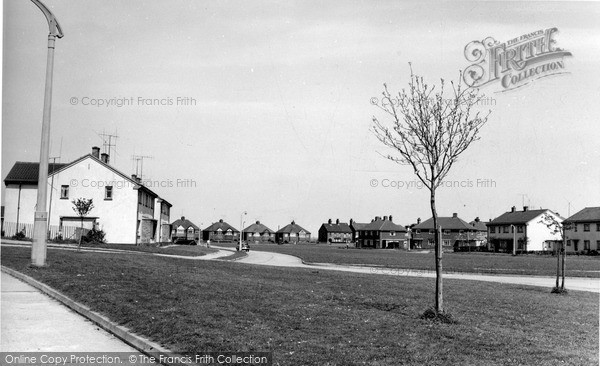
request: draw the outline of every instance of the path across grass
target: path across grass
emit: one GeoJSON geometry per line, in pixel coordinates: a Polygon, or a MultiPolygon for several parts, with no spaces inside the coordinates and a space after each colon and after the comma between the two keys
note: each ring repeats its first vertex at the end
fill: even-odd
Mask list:
{"type": "MultiPolygon", "coordinates": [[[[309,263],[330,263],[342,265],[361,265],[373,267],[377,267],[426,270],[431,271],[435,270],[434,256],[433,252],[422,252],[398,250],[374,249],[346,249],[344,245],[312,244],[297,245],[253,244],[251,250],[276,252],[296,256],[309,263]]],[[[472,252],[445,252],[443,256],[443,269],[448,272],[469,273],[510,274],[548,276],[556,276],[556,257],[549,255],[537,255],[533,254],[513,256],[509,254],[472,252]]],[[[578,256],[568,256],[566,260],[567,276],[600,278],[600,257],[578,256]]]]}
{"type": "Polygon", "coordinates": [[[276,365],[341,365],[356,364],[379,365],[595,365],[598,359],[598,294],[573,291],[567,296],[554,295],[544,288],[453,280],[444,280],[446,307],[460,323],[453,325],[432,324],[418,317],[433,301],[434,279],[368,275],[303,269],[263,267],[220,261],[194,261],[173,258],[102,253],[82,253],[54,250],[48,251],[48,268],[31,268],[29,248],[2,247],[1,264],[27,274],[51,286],[119,323],[177,352],[236,351],[273,351],[276,365]]]}

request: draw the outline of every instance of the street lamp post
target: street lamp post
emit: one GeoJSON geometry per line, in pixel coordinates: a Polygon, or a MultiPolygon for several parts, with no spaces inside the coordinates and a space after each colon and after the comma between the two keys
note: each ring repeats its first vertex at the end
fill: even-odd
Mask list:
{"type": "Polygon", "coordinates": [[[512,255],[515,256],[516,254],[516,244],[517,246],[516,239],[516,227],[515,225],[511,225],[511,229],[513,233],[513,246],[512,255]]]}
{"type": "Polygon", "coordinates": [[[45,266],[46,262],[48,218],[47,205],[47,196],[50,130],[52,91],[55,39],[63,37],[62,30],[57,20],[47,7],[38,0],[31,0],[44,14],[48,22],[49,27],[47,65],[42,126],[39,166],[37,202],[34,220],[34,227],[31,259],[34,266],[45,266]]]}
{"type": "Polygon", "coordinates": [[[243,227],[244,223],[243,220],[243,216],[248,214],[247,213],[245,210],[240,216],[240,229],[239,246],[239,250],[242,250],[242,245],[243,227]]]}

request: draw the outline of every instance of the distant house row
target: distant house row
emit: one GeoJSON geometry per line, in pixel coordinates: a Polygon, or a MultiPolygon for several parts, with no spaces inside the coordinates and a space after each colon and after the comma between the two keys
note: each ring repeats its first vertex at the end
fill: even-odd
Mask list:
{"type": "MultiPolygon", "coordinates": [[[[259,221],[258,221],[243,229],[242,240],[257,243],[297,243],[310,241],[311,237],[311,233],[293,221],[291,223],[276,231],[270,229],[259,221]]],[[[205,241],[220,242],[230,242],[239,240],[240,231],[221,219],[217,222],[202,230],[202,239],[205,241]]]]}

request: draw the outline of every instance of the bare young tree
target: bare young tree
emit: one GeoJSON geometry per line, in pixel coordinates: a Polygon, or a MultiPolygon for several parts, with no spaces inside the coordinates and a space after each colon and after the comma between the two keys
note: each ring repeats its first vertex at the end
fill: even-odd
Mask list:
{"type": "Polygon", "coordinates": [[[561,245],[556,247],[557,264],[556,283],[551,292],[554,293],[567,293],[568,291],[565,287],[565,273],[566,245],[565,247],[566,239],[566,230],[570,229],[569,224],[565,224],[560,222],[552,215],[545,213],[539,222],[547,226],[550,231],[553,235],[557,234],[561,234],[561,245]],[[559,288],[559,279],[562,273],[562,282],[559,288]],[[562,260],[562,267],[561,264],[561,258],[562,260]]]}
{"type": "Polygon", "coordinates": [[[80,217],[81,221],[80,233],[78,246],[78,250],[80,250],[83,233],[83,225],[84,219],[91,211],[94,207],[93,203],[93,199],[77,198],[79,199],[71,201],[73,205],[72,210],[80,217]]]}
{"type": "Polygon", "coordinates": [[[428,189],[430,193],[430,204],[435,232],[435,257],[436,279],[435,316],[443,315],[442,249],[436,204],[436,189],[440,186],[457,159],[474,141],[478,140],[480,130],[487,121],[490,111],[482,115],[474,109],[484,96],[476,89],[464,87],[461,83],[462,75],[460,75],[458,84],[451,82],[451,93],[445,94],[446,82],[442,79],[439,89],[426,83],[423,78],[414,74],[411,66],[411,74],[407,89],[403,89],[396,95],[392,95],[385,83],[381,101],[372,99],[372,103],[386,113],[387,121],[383,122],[374,116],[372,130],[377,138],[386,146],[396,151],[384,157],[402,165],[408,165],[413,169],[414,173],[428,189]]]}

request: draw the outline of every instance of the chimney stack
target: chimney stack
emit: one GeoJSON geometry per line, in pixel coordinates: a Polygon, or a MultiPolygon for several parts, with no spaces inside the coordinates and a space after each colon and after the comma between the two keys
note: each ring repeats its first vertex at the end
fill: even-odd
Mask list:
{"type": "Polygon", "coordinates": [[[293,225],[295,225],[295,221],[294,220],[290,223],[293,225]]]}
{"type": "Polygon", "coordinates": [[[474,221],[476,222],[480,222],[480,218],[478,217],[476,217],[474,221]]]}
{"type": "Polygon", "coordinates": [[[337,219],[336,220],[336,224],[337,226],[340,222],[339,218],[337,219]]]}
{"type": "Polygon", "coordinates": [[[328,224],[332,224],[332,219],[328,219],[328,224]]]}
{"type": "Polygon", "coordinates": [[[106,153],[102,153],[100,156],[101,161],[105,163],[105,164],[109,164],[109,155],[106,153]]]}
{"type": "Polygon", "coordinates": [[[137,177],[136,175],[136,183],[141,184],[141,177],[137,177]]]}
{"type": "Polygon", "coordinates": [[[260,223],[260,221],[257,220],[256,223],[258,226],[260,223]]]}
{"type": "Polygon", "coordinates": [[[528,210],[528,206],[523,206],[523,212],[529,211],[528,210]]]}
{"type": "Polygon", "coordinates": [[[417,220],[417,224],[420,224],[421,223],[421,219],[419,217],[417,220]]]}
{"type": "Polygon", "coordinates": [[[453,218],[457,218],[457,213],[453,213],[453,217],[452,215],[453,218]]]}
{"type": "Polygon", "coordinates": [[[349,222],[350,227],[353,223],[354,222],[353,219],[350,219],[349,222]]]}
{"type": "Polygon", "coordinates": [[[136,174],[132,174],[131,176],[132,180],[135,180],[133,181],[137,182],[137,175],[136,174]]]}
{"type": "Polygon", "coordinates": [[[387,221],[388,217],[386,216],[384,216],[383,219],[383,221],[387,221]]]}
{"type": "Polygon", "coordinates": [[[184,221],[185,220],[185,216],[181,216],[181,220],[184,221]]]}
{"type": "Polygon", "coordinates": [[[511,212],[515,212],[516,208],[517,207],[513,206],[511,208],[511,212]]]}
{"type": "Polygon", "coordinates": [[[389,221],[394,221],[392,219],[392,215],[389,215],[389,221]]]}
{"type": "Polygon", "coordinates": [[[99,156],[100,152],[100,148],[96,146],[95,146],[93,147],[92,148],[92,156],[98,159],[100,158],[99,156]]]}

